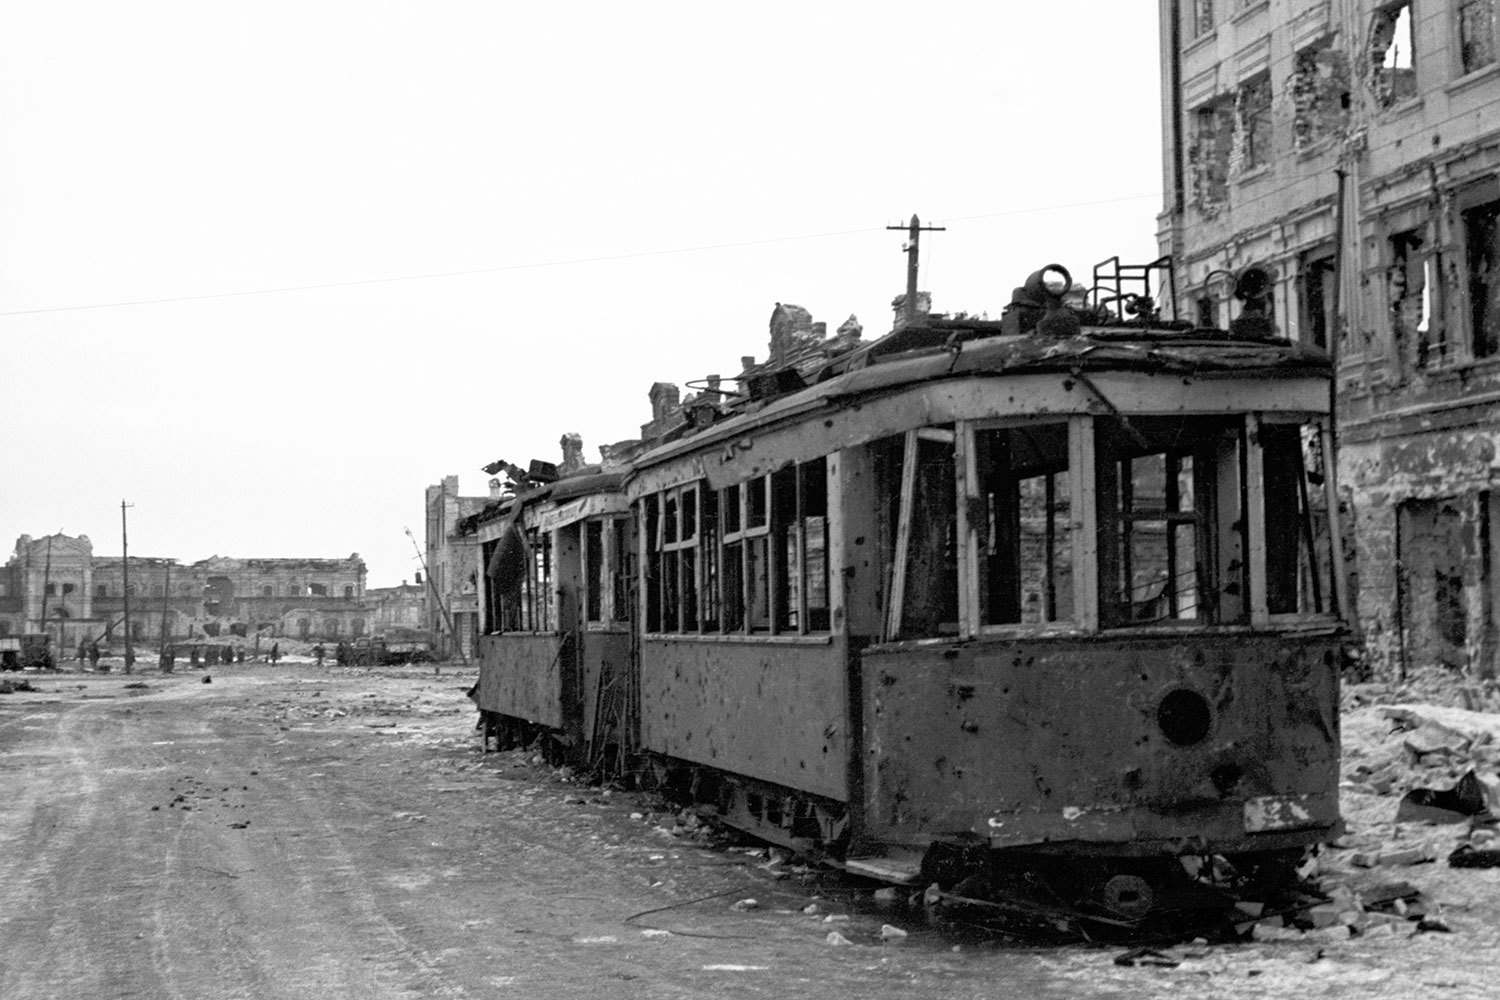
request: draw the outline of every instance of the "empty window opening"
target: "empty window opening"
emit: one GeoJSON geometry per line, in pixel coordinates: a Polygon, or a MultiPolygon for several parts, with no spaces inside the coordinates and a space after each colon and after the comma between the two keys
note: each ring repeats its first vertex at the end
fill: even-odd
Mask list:
{"type": "Polygon", "coordinates": [[[1271,86],[1269,76],[1263,76],[1256,80],[1245,84],[1236,90],[1233,109],[1234,121],[1230,159],[1230,175],[1241,175],[1269,163],[1272,152],[1271,86]]]}
{"type": "Polygon", "coordinates": [[[328,589],[325,584],[317,583],[310,583],[308,586],[308,594],[311,596],[324,597],[328,597],[328,589]]]}
{"type": "Polygon", "coordinates": [[[1496,27],[1495,0],[1463,0],[1458,6],[1458,20],[1461,72],[1465,74],[1474,72],[1496,62],[1496,27]]]}
{"type": "Polygon", "coordinates": [[[1035,624],[1069,620],[1073,617],[1071,508],[1068,424],[1057,424],[977,431],[974,438],[979,502],[969,504],[970,527],[975,533],[978,553],[980,625],[1035,624]]]}
{"type": "Polygon", "coordinates": [[[101,584],[96,586],[96,597],[108,597],[108,586],[101,584]]]}
{"type": "Polygon", "coordinates": [[[269,585],[264,585],[261,589],[262,596],[267,597],[273,596],[273,588],[269,585]]]}
{"type": "Polygon", "coordinates": [[[1303,257],[1301,269],[1301,284],[1300,295],[1302,314],[1302,340],[1326,349],[1329,344],[1329,330],[1335,319],[1333,315],[1336,275],[1335,260],[1332,255],[1314,256],[1310,254],[1303,257]]]}
{"type": "Polygon", "coordinates": [[[1422,230],[1410,230],[1393,234],[1388,240],[1390,261],[1386,276],[1392,335],[1405,368],[1422,368],[1440,359],[1443,345],[1434,343],[1431,301],[1431,256],[1423,250],[1425,242],[1422,230]]]}
{"type": "Polygon", "coordinates": [[[1218,304],[1215,298],[1210,294],[1204,294],[1196,299],[1195,306],[1197,327],[1206,328],[1215,328],[1219,327],[1218,316],[1218,304]]]}
{"type": "Polygon", "coordinates": [[[45,595],[50,597],[53,596],[57,596],[57,584],[48,582],[45,586],[45,595]]]}
{"type": "Polygon", "coordinates": [[[66,582],[62,584],[62,594],[65,596],[69,595],[75,592],[76,588],[75,584],[66,582]]]}
{"type": "Polygon", "coordinates": [[[1201,37],[1213,31],[1215,27],[1215,0],[1190,0],[1187,9],[1189,24],[1188,37],[1195,39],[1201,37]]]}
{"type": "Polygon", "coordinates": [[[1374,14],[1371,31],[1371,86],[1377,104],[1383,108],[1392,107],[1416,96],[1415,61],[1410,2],[1400,2],[1383,7],[1374,14]]]}
{"type": "Polygon", "coordinates": [[[1462,213],[1465,237],[1472,353],[1476,357],[1488,357],[1500,352],[1500,201],[1494,201],[1468,210],[1462,213]]]}

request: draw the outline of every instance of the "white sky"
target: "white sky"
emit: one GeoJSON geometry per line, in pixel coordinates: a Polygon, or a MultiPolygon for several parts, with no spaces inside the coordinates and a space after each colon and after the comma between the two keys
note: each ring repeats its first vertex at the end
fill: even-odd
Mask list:
{"type": "Polygon", "coordinates": [[[12,0],[0,6],[0,561],[19,534],[88,533],[99,555],[120,554],[119,501],[129,499],[131,553],[182,558],[363,555],[372,586],[394,585],[420,567],[402,528],[423,534],[423,487],[457,472],[464,494],[486,494],[485,462],[559,458],[559,436],[578,431],[592,461],[600,444],[638,436],[651,383],[735,374],[742,354],[764,359],[774,303],[800,303],[832,329],[855,312],[869,340],[890,328],[890,299],[905,288],[904,235],[883,230],[916,214],[948,231],[923,235],[922,283],[938,310],[998,313],[1027,272],[1056,259],[1082,277],[1100,259],[1150,260],[1161,197],[1156,4],[1061,0],[1045,3],[587,3],[150,0],[12,0]]]}

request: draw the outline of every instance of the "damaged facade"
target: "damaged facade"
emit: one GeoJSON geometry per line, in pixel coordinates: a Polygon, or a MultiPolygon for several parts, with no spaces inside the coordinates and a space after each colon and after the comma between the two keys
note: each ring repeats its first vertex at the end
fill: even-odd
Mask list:
{"type": "Polygon", "coordinates": [[[140,642],[235,634],[324,639],[355,638],[370,633],[373,624],[365,593],[366,567],[357,553],[343,559],[280,558],[240,559],[216,556],[185,565],[172,558],[130,557],[128,571],[120,557],[95,557],[88,536],[58,535],[40,538],[20,535],[14,553],[0,574],[0,634],[48,631],[66,656],[83,639],[122,638],[127,585],[131,611],[131,639],[140,642]]]}
{"type": "Polygon", "coordinates": [[[1270,268],[1274,278],[1267,304],[1279,335],[1332,350],[1337,360],[1341,490],[1351,515],[1357,607],[1373,673],[1387,677],[1436,666],[1493,677],[1500,590],[1492,532],[1500,425],[1500,76],[1495,0],[1373,3],[1368,0],[1162,0],[1164,211],[1159,219],[1159,245],[1174,261],[1178,314],[1205,324],[1225,323],[1238,308],[1230,295],[1237,272],[1252,263],[1270,268]]]}
{"type": "Polygon", "coordinates": [[[425,493],[425,560],[428,572],[424,627],[436,638],[440,655],[448,656],[460,654],[466,660],[473,656],[473,639],[478,627],[478,549],[473,540],[456,534],[460,520],[473,514],[501,495],[501,482],[497,479],[490,480],[490,495],[486,497],[465,497],[459,495],[458,475],[448,475],[438,484],[427,486],[425,493]]]}

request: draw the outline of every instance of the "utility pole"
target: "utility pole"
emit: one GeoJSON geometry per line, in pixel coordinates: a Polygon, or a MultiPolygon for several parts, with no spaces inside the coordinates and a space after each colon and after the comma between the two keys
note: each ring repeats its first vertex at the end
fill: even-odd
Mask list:
{"type": "Polygon", "coordinates": [[[166,570],[161,623],[161,647],[159,653],[159,661],[164,671],[167,664],[167,649],[169,636],[168,625],[168,619],[171,593],[170,588],[170,573],[171,563],[169,560],[166,564],[166,570]]]}
{"type": "Polygon", "coordinates": [[[908,258],[906,295],[904,305],[904,316],[908,323],[916,318],[918,278],[920,233],[924,231],[945,231],[946,227],[922,226],[918,216],[914,213],[908,224],[886,226],[887,230],[905,230],[908,234],[908,242],[903,249],[908,258]]]}
{"type": "Polygon", "coordinates": [[[49,535],[47,539],[41,609],[40,615],[41,631],[49,632],[47,620],[48,600],[48,590],[50,586],[50,572],[52,541],[54,536],[49,535]]]}
{"type": "Polygon", "coordinates": [[[132,506],[122,499],[121,504],[122,530],[122,580],[124,595],[123,618],[125,633],[124,673],[132,673],[134,660],[131,635],[129,569],[128,560],[127,507],[132,506]]]}

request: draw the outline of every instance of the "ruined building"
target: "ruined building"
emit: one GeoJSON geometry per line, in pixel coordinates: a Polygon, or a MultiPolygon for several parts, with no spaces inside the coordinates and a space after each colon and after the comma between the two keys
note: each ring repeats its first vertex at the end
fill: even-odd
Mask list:
{"type": "Polygon", "coordinates": [[[130,556],[127,585],[124,561],[118,557],[94,557],[89,536],[56,535],[40,538],[22,534],[10,559],[0,572],[0,634],[49,631],[65,654],[75,648],[80,639],[121,638],[128,585],[132,640],[143,642],[234,634],[326,639],[353,638],[369,633],[373,617],[365,596],[366,567],[357,553],[343,559],[278,558],[239,559],[216,556],[185,565],[172,558],[130,556]]]}
{"type": "Polygon", "coordinates": [[[1159,248],[1173,257],[1178,315],[1220,327],[1239,311],[1231,293],[1237,272],[1254,262],[1274,275],[1266,304],[1280,335],[1328,348],[1336,355],[1341,487],[1352,516],[1358,613],[1374,672],[1385,677],[1437,666],[1490,676],[1495,670],[1494,631],[1500,596],[1493,537],[1500,392],[1500,0],[1161,0],[1163,155],[1166,201],[1159,225],[1159,248]]]}
{"type": "Polygon", "coordinates": [[[454,532],[460,519],[476,512],[493,498],[499,499],[502,484],[497,478],[490,481],[490,497],[464,497],[459,495],[458,476],[444,476],[440,484],[427,486],[425,493],[425,560],[428,571],[426,613],[426,626],[437,640],[440,654],[450,656],[462,653],[464,659],[472,657],[473,637],[478,625],[478,584],[479,562],[478,547],[472,538],[455,536],[454,532]]]}

